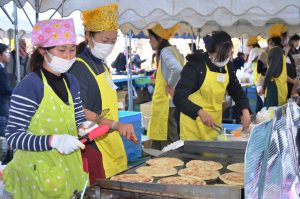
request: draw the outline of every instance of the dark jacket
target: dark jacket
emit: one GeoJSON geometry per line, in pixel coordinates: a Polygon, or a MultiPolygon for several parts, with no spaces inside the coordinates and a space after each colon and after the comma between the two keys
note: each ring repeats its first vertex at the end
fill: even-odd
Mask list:
{"type": "MultiPolygon", "coordinates": [[[[184,67],[181,73],[181,78],[178,83],[175,90],[173,101],[175,105],[177,110],[177,114],[181,112],[194,119],[198,116],[198,112],[202,107],[193,103],[188,99],[189,95],[195,92],[200,89],[205,79],[206,73],[206,63],[211,72],[212,71],[222,73],[226,73],[225,67],[220,68],[214,65],[210,60],[207,53],[200,53],[196,51],[195,53],[187,57],[188,61],[184,67]]],[[[227,64],[228,68],[229,78],[229,83],[226,89],[235,102],[240,113],[242,109],[248,108],[251,113],[249,101],[238,80],[234,72],[234,67],[232,61],[227,64]]],[[[178,117],[178,115],[175,116],[178,117]]]]}
{"type": "Polygon", "coordinates": [[[111,65],[114,69],[115,67],[117,72],[126,71],[126,57],[122,51],[121,53],[119,53],[115,60],[111,65]]]}
{"type": "Polygon", "coordinates": [[[5,68],[2,67],[0,63],[0,116],[4,116],[8,117],[9,109],[9,103],[10,97],[12,93],[12,89],[10,85],[10,82],[8,74],[5,68]]]}

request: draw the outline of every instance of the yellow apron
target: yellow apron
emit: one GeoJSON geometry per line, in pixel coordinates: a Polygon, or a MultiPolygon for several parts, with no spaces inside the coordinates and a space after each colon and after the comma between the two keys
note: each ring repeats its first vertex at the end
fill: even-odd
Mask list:
{"type": "MultiPolygon", "coordinates": [[[[127,169],[127,158],[124,146],[121,137],[118,132],[114,131],[106,135],[99,139],[95,140],[98,147],[101,152],[103,160],[103,164],[106,178],[108,178],[123,171],[127,169]]],[[[77,60],[82,62],[89,69],[91,73],[94,77],[97,82],[101,96],[102,102],[102,110],[109,109],[109,113],[104,117],[118,122],[118,108],[117,95],[116,91],[112,87],[112,77],[105,66],[105,72],[101,74],[96,75],[87,63],[81,58],[77,58],[77,60]]]]}
{"type": "MultiPolygon", "coordinates": [[[[188,99],[192,102],[202,107],[204,111],[206,111],[213,119],[216,124],[221,124],[222,120],[222,103],[226,90],[227,86],[229,82],[229,77],[228,73],[221,73],[213,72],[209,70],[208,66],[206,66],[206,74],[205,79],[200,89],[193,93],[189,95],[188,99]]],[[[202,121],[199,116],[194,120],[181,112],[180,117],[180,136],[181,140],[216,140],[218,133],[214,129],[205,125],[202,121]]],[[[226,71],[228,71],[227,64],[225,67],[226,71]]]]}
{"type": "Polygon", "coordinates": [[[255,86],[257,84],[257,82],[259,75],[257,71],[257,66],[258,62],[256,61],[251,64],[253,64],[253,68],[254,82],[253,80],[255,86]]]}
{"type": "MultiPolygon", "coordinates": [[[[270,80],[273,81],[275,81],[277,89],[278,97],[278,106],[284,105],[287,101],[288,90],[287,81],[287,69],[286,62],[286,58],[283,54],[283,66],[282,71],[279,77],[275,78],[274,77],[270,80]]],[[[267,88],[265,92],[266,94],[265,98],[267,98],[267,88]]],[[[271,47],[270,51],[272,49],[271,47]]],[[[267,67],[269,67],[268,65],[267,67]]]]}
{"type": "MultiPolygon", "coordinates": [[[[155,83],[155,88],[152,99],[152,109],[150,117],[149,126],[147,131],[147,135],[149,139],[158,140],[167,140],[168,124],[169,111],[169,107],[171,96],[168,94],[166,92],[167,83],[163,76],[161,69],[161,61],[159,61],[159,66],[157,70],[156,78],[155,83]]],[[[178,62],[180,62],[183,66],[183,64],[180,58],[180,54],[173,48],[175,47],[168,47],[172,52],[175,56],[178,62]]]]}

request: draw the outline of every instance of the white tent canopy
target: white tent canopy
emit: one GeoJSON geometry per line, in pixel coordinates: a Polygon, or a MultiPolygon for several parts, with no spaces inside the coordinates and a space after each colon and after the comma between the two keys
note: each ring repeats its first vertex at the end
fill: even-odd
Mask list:
{"type": "MultiPolygon", "coordinates": [[[[23,10],[21,9],[17,9],[18,15],[18,21],[19,37],[21,36],[23,37],[30,38],[30,32],[32,31],[32,27],[23,10]]],[[[0,26],[0,36],[3,38],[7,37],[7,39],[10,35],[10,31],[14,29],[14,26],[4,13],[0,9],[0,17],[1,21],[0,26]]],[[[73,18],[76,23],[75,24],[76,33],[79,35],[83,35],[84,33],[80,17],[80,12],[78,11],[74,11],[67,17],[69,18],[73,18]]],[[[35,11],[32,6],[28,3],[25,3],[23,7],[27,14],[27,15],[32,23],[35,24],[36,19],[35,18],[35,11]]],[[[55,11],[56,10],[52,9],[38,15],[40,20],[44,20],[48,19],[52,16],[55,11]]],[[[12,1],[7,4],[4,7],[10,17],[13,18],[13,3],[12,1]]],[[[61,18],[61,15],[59,13],[55,13],[53,17],[51,18],[61,18]]]]}
{"type": "MultiPolygon", "coordinates": [[[[44,12],[50,9],[55,9],[63,16],[68,16],[75,10],[82,10],[89,9],[115,2],[119,3],[119,22],[122,32],[128,32],[130,29],[137,33],[150,27],[155,23],[160,23],[163,27],[168,28],[178,23],[182,23],[182,27],[178,33],[196,33],[200,31],[201,35],[207,34],[213,30],[221,29],[227,31],[233,36],[239,36],[244,33],[252,35],[265,34],[267,29],[267,25],[273,23],[280,22],[288,24],[290,32],[300,32],[300,0],[250,0],[193,0],[184,1],[180,0],[97,0],[14,0],[20,2],[23,7],[27,1],[40,12],[44,12]]],[[[3,0],[0,5],[4,5],[12,0],[3,0]]]]}

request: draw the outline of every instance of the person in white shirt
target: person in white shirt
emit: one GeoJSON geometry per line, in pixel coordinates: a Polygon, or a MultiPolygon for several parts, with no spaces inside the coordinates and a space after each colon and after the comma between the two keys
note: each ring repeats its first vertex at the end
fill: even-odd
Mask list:
{"type": "MultiPolygon", "coordinates": [[[[260,56],[263,51],[263,50],[258,43],[258,41],[257,37],[251,36],[248,38],[247,45],[249,49],[249,55],[247,61],[244,65],[244,69],[250,73],[253,73],[255,75],[254,65],[253,63],[257,62],[259,56],[260,56]]],[[[255,81],[254,83],[256,83],[255,81]]]]}

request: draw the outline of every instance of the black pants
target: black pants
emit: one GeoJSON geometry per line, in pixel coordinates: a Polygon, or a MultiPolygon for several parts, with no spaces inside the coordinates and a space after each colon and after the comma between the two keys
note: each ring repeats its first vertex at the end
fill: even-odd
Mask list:
{"type": "Polygon", "coordinates": [[[0,116],[0,136],[3,137],[5,136],[5,130],[7,123],[7,117],[3,116],[0,116]]]}

